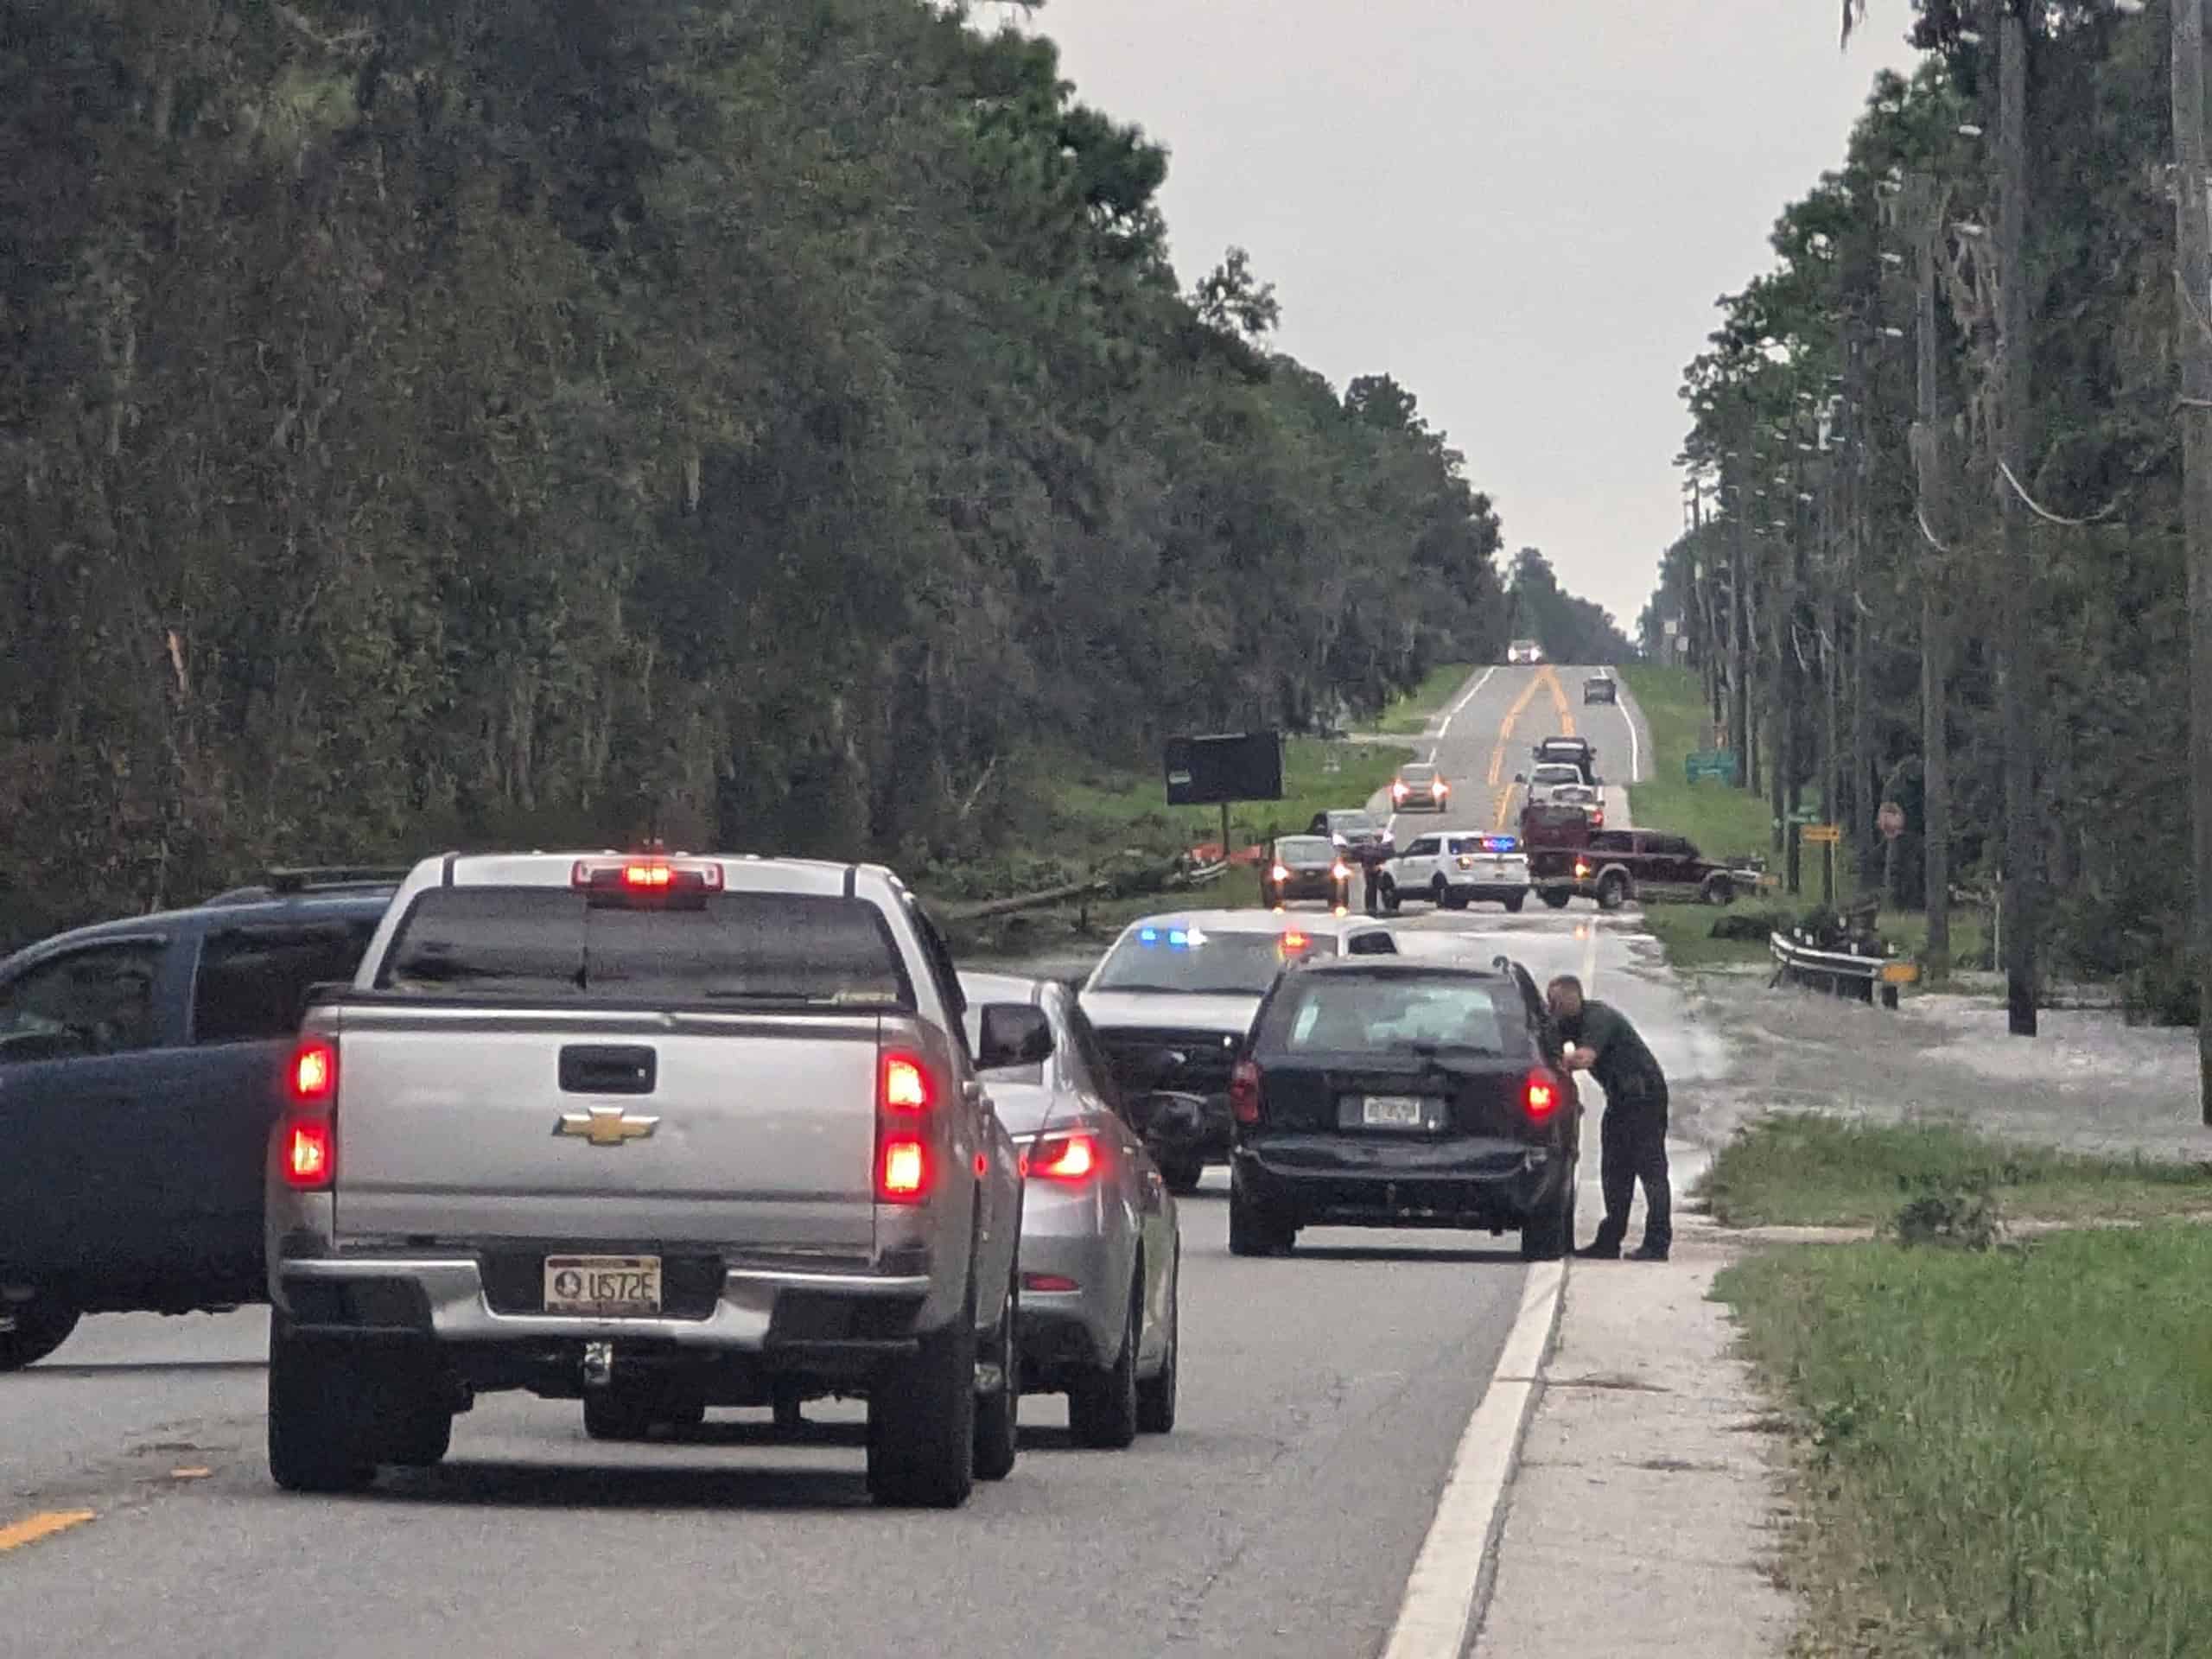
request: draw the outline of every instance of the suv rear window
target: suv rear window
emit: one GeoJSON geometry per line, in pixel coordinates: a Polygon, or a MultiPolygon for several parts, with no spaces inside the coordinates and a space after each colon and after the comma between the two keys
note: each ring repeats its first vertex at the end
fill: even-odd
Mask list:
{"type": "Polygon", "coordinates": [[[378,973],[377,988],[429,995],[518,995],[551,1000],[912,1008],[914,995],[894,939],[881,912],[863,899],[778,893],[725,893],[687,906],[629,907],[589,903],[584,894],[561,887],[438,887],[420,894],[397,931],[378,973]]]}
{"type": "Polygon", "coordinates": [[[1303,975],[1286,982],[1270,1006],[1254,1045],[1257,1054],[1357,1054],[1410,1051],[1417,1046],[1513,1058],[1532,1058],[1535,1051],[1528,1032],[1528,1015],[1517,988],[1509,982],[1462,975],[1303,975]]]}

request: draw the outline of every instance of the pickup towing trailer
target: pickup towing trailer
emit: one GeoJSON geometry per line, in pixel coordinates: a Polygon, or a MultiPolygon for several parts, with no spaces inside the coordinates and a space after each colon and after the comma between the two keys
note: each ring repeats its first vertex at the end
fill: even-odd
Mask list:
{"type": "Polygon", "coordinates": [[[444,1456],[454,1414],[492,1389],[580,1400],[594,1438],[643,1439],[655,1425],[697,1423],[710,1405],[772,1405],[787,1423],[805,1399],[838,1394],[868,1401],[868,1484],[880,1502],[951,1507],[1013,1465],[1018,1397],[1015,1265],[1022,1188],[1017,1154],[977,1077],[998,1056],[969,1052],[960,984],[942,938],[899,878],[880,867],[658,854],[448,856],[426,861],[400,888],[351,986],[310,1005],[289,1075],[289,1105],[270,1141],[267,1256],[272,1312],[267,1449],[273,1478],[291,1490],[357,1490],[383,1465],[429,1465],[444,1456]]]}

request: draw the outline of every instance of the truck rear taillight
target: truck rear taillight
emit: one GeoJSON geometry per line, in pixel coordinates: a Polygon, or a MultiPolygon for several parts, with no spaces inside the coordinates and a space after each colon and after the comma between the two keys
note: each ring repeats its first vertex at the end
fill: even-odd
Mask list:
{"type": "Polygon", "coordinates": [[[1556,1111],[1559,1103],[1559,1090],[1555,1080],[1548,1073],[1536,1071],[1530,1073],[1523,1084],[1522,1099],[1525,1112],[1532,1122],[1546,1122],[1556,1111]]]}
{"type": "Polygon", "coordinates": [[[296,1191],[327,1190],[334,1180],[334,1127],[327,1118],[296,1120],[289,1124],[285,1140],[283,1171],[287,1185],[296,1191]]]}
{"type": "Polygon", "coordinates": [[[922,1058],[911,1052],[887,1050],[880,1056],[874,1196],[880,1204],[915,1204],[926,1198],[936,1177],[936,1158],[931,1144],[928,1115],[937,1102],[934,1077],[922,1058]]]}
{"type": "Polygon", "coordinates": [[[1230,1084],[1230,1100],[1232,1116],[1237,1123],[1249,1126],[1260,1123],[1262,1109],[1262,1074],[1255,1062],[1246,1059],[1238,1062],[1232,1072],[1230,1084]]]}
{"type": "Polygon", "coordinates": [[[337,1053],[334,1045],[326,1039],[311,1038],[302,1042],[295,1051],[289,1073],[289,1096],[296,1104],[324,1104],[334,1097],[337,1075],[337,1053]]]}
{"type": "Polygon", "coordinates": [[[300,1191],[327,1191],[334,1180],[334,1128],[331,1115],[336,1101],[339,1065],[336,1044],[327,1038],[309,1037],[296,1045],[286,1071],[285,1084],[289,1108],[282,1127],[278,1157],[283,1177],[289,1187],[300,1191]]]}

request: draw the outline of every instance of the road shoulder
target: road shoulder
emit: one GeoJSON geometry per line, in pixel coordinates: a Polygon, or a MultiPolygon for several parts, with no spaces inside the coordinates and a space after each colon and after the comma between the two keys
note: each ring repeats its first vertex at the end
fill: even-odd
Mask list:
{"type": "Polygon", "coordinates": [[[1770,1578],[1774,1520],[1783,1502],[1780,1471],[1770,1459],[1772,1410],[1753,1385],[1748,1364],[1734,1356],[1735,1327],[1726,1307],[1710,1299],[1713,1279],[1741,1248],[1708,1219],[1678,1209],[1674,1257],[1667,1264],[1576,1262],[1567,1277],[1559,1331],[1510,1493],[1491,1596],[1471,1651],[1479,1659],[1543,1652],[1555,1659],[1684,1655],[1700,1659],[1769,1659],[1783,1651],[1797,1619],[1796,1604],[1770,1578]]]}

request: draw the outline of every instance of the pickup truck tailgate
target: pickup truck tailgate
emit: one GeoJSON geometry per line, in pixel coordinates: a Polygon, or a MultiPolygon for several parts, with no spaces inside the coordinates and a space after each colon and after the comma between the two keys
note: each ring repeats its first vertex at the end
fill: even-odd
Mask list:
{"type": "Polygon", "coordinates": [[[874,1238],[873,1162],[880,1020],[874,1015],[626,1013],[601,1007],[582,1020],[574,1014],[354,1003],[343,1014],[335,1126],[335,1223],[341,1239],[652,1241],[867,1251],[874,1238]]]}

